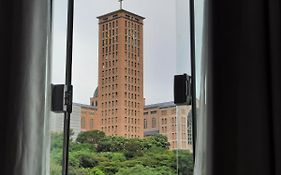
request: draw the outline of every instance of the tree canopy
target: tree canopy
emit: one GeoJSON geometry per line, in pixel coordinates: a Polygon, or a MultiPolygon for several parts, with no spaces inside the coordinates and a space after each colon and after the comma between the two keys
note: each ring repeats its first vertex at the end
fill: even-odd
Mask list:
{"type": "MultiPolygon", "coordinates": [[[[70,143],[69,162],[69,175],[176,175],[178,170],[180,175],[192,175],[193,167],[193,163],[192,154],[186,150],[169,150],[169,144],[167,137],[159,134],[143,138],[128,138],[113,136],[106,136],[102,131],[91,131],[87,132],[83,132],[79,134],[76,140],[70,143]]],[[[61,163],[63,138],[62,133],[53,133],[51,136],[51,175],[59,175],[61,172],[61,163]]]]}

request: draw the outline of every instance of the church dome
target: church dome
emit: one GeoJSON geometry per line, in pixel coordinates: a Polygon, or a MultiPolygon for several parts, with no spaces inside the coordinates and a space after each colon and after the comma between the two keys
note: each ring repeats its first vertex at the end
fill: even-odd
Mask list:
{"type": "Polygon", "coordinates": [[[95,91],[93,95],[94,99],[96,97],[98,97],[98,86],[95,90],[95,91]]]}

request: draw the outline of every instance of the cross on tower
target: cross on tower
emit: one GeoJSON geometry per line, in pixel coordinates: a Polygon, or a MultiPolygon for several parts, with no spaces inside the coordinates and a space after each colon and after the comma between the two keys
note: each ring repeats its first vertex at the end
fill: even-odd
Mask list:
{"type": "Polygon", "coordinates": [[[120,4],[120,9],[122,9],[122,1],[124,0],[119,0],[120,4]]]}

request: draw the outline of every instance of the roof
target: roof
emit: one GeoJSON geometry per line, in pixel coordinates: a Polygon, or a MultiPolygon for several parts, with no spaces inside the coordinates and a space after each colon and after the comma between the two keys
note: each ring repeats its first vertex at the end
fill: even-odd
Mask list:
{"type": "Polygon", "coordinates": [[[156,103],[156,104],[145,105],[144,109],[145,107],[145,109],[156,108],[164,108],[175,107],[176,106],[173,101],[169,101],[171,102],[156,103]]]}
{"type": "Polygon", "coordinates": [[[112,15],[116,13],[123,12],[125,12],[131,15],[133,15],[142,19],[146,19],[143,17],[138,15],[123,9],[120,9],[115,11],[102,15],[97,17],[98,19],[108,16],[112,15]]]}
{"type": "Polygon", "coordinates": [[[73,103],[73,106],[77,106],[91,109],[98,109],[96,108],[98,107],[89,105],[77,103],[73,103]]]}

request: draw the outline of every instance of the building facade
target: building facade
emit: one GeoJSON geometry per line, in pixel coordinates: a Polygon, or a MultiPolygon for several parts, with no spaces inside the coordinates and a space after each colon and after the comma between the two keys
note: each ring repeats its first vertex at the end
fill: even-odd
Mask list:
{"type": "Polygon", "coordinates": [[[81,105],[81,131],[88,131],[95,130],[95,125],[94,121],[96,117],[97,119],[97,108],[94,106],[85,105],[81,105]]]}
{"type": "MultiPolygon", "coordinates": [[[[73,103],[71,117],[70,124],[70,128],[73,132],[74,135],[71,138],[76,139],[78,135],[81,131],[87,131],[92,130],[94,129],[93,125],[94,125],[93,121],[96,116],[96,111],[97,111],[96,107],[75,103],[73,103]]],[[[50,131],[53,132],[63,132],[64,126],[64,113],[57,113],[51,112],[50,119],[50,131]]]]}
{"type": "Polygon", "coordinates": [[[88,122],[84,122],[85,119],[81,118],[81,130],[86,131],[94,129],[100,130],[106,133],[106,135],[121,136],[128,138],[140,138],[158,133],[167,136],[171,149],[188,149],[192,151],[192,131],[189,114],[191,109],[191,106],[182,106],[176,107],[173,102],[162,103],[144,106],[143,85],[143,22],[144,18],[140,16],[122,9],[115,11],[98,17],[99,23],[99,38],[98,71],[98,85],[90,101],[90,105],[98,109],[93,120],[89,119],[88,122]],[[89,127],[84,126],[84,123],[88,123],[89,127]]]}
{"type": "Polygon", "coordinates": [[[184,105],[182,106],[177,106],[172,102],[165,103],[161,103],[150,105],[145,106],[144,111],[144,135],[147,136],[157,133],[167,136],[168,140],[170,144],[170,149],[189,149],[192,153],[192,128],[190,110],[191,112],[191,106],[184,105]]]}
{"type": "Polygon", "coordinates": [[[108,135],[123,136],[129,138],[136,138],[143,137],[143,111],[144,107],[143,92],[143,22],[144,18],[140,16],[122,9],[115,11],[98,17],[99,23],[99,31],[98,86],[97,90],[98,94],[91,99],[91,104],[97,104],[98,112],[95,127],[99,130],[103,131],[108,135]]]}

